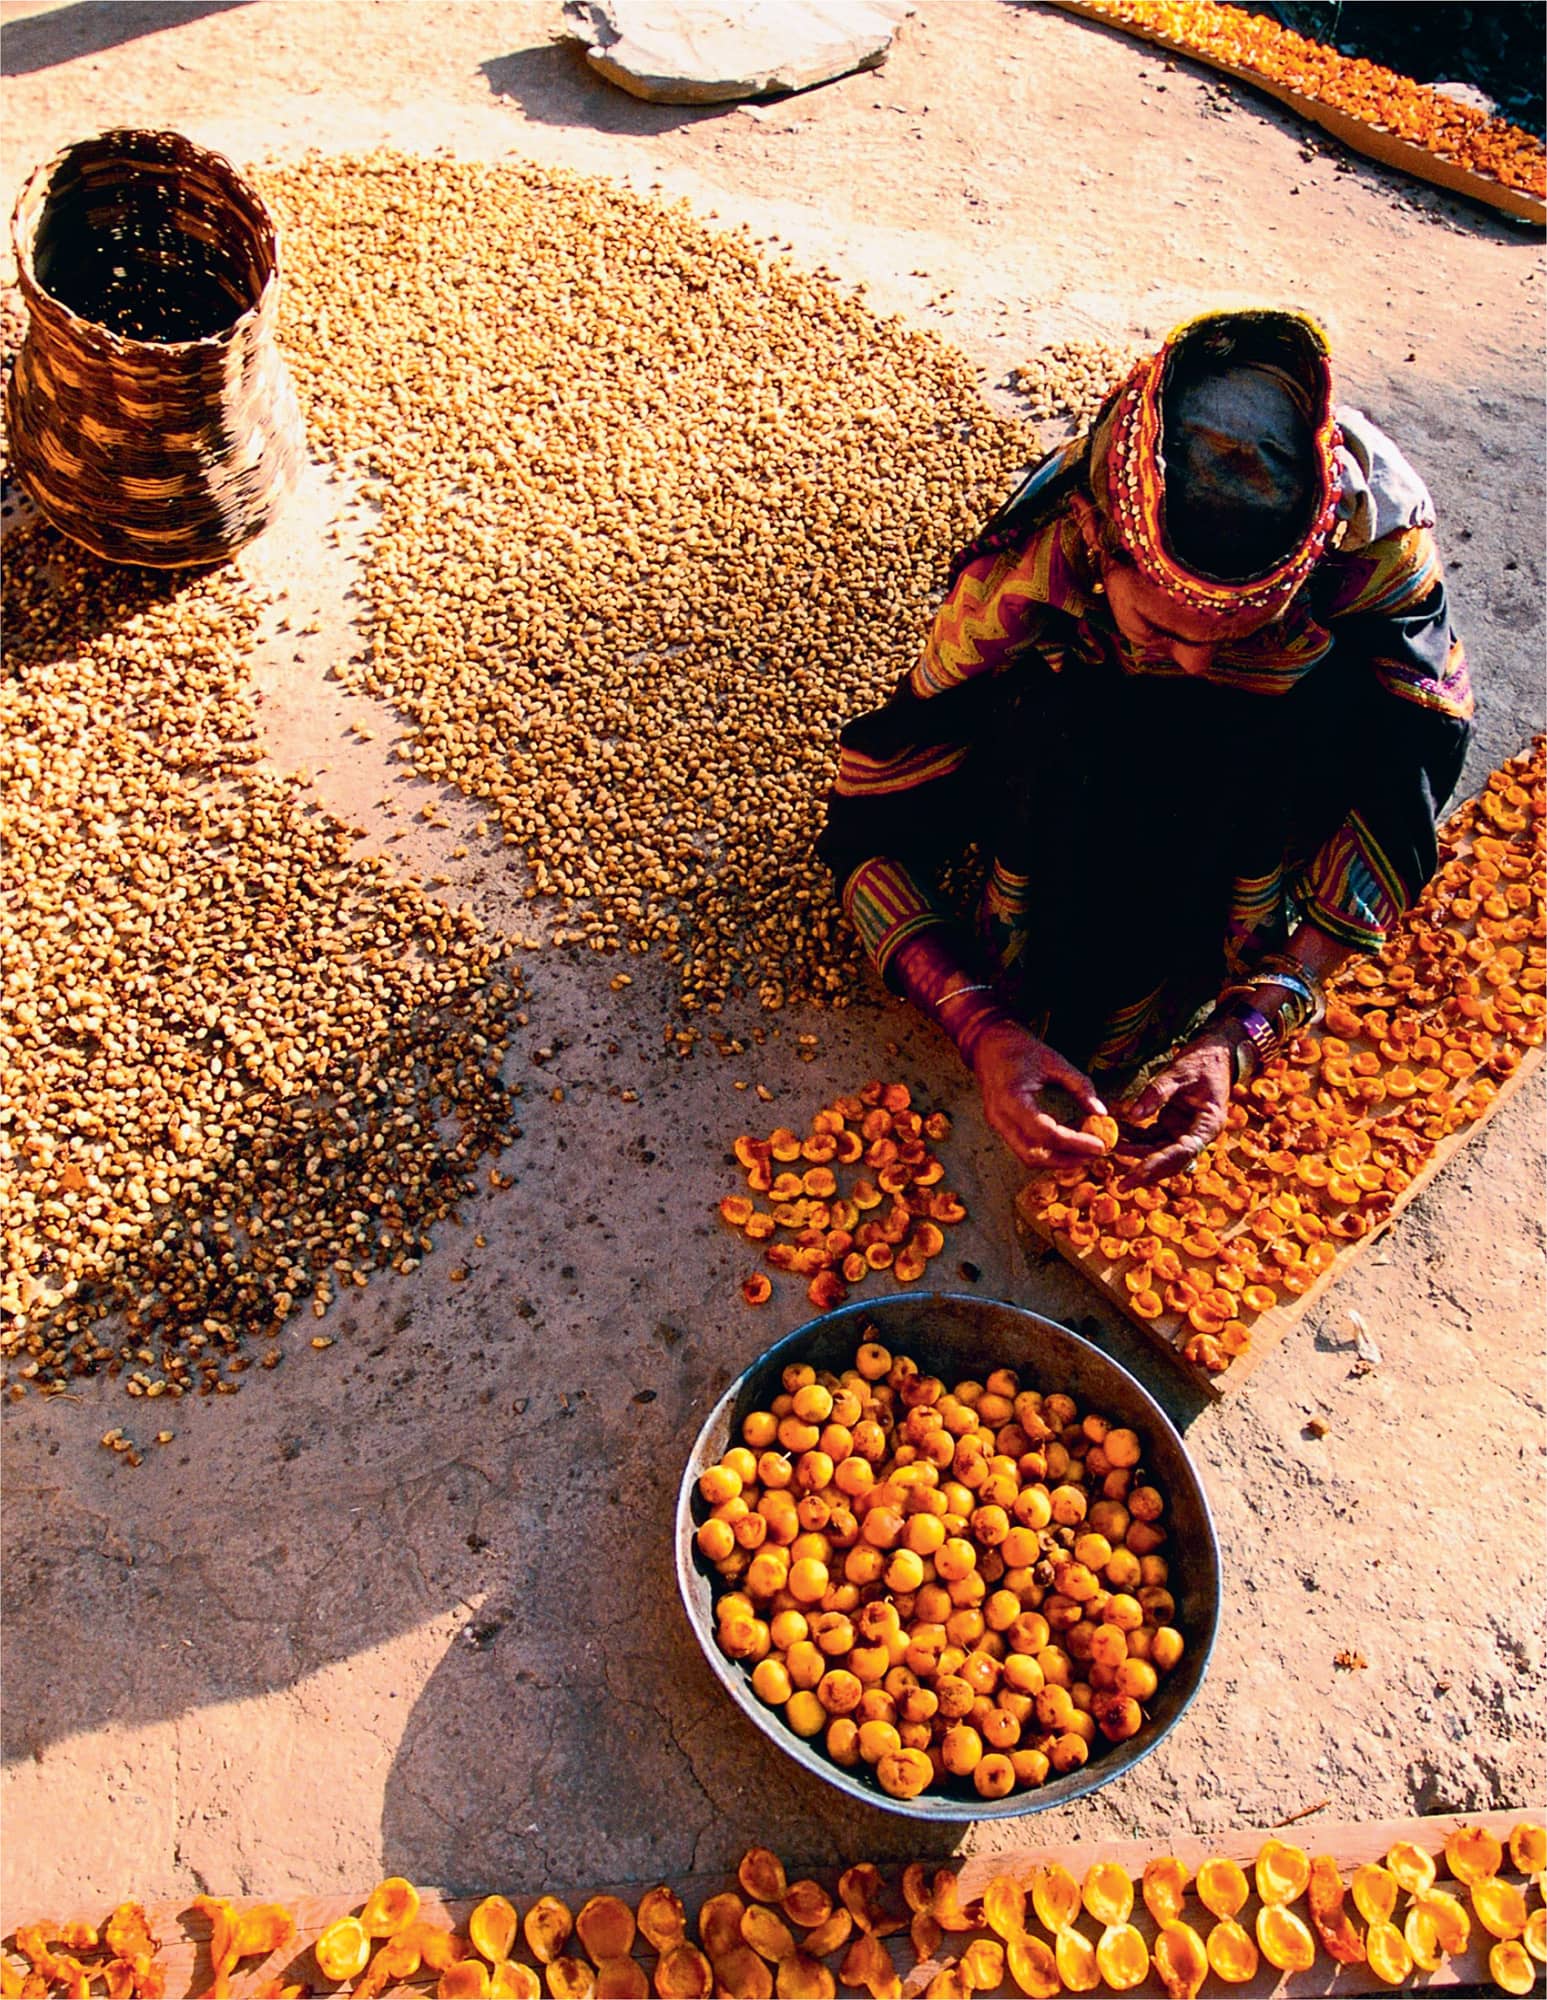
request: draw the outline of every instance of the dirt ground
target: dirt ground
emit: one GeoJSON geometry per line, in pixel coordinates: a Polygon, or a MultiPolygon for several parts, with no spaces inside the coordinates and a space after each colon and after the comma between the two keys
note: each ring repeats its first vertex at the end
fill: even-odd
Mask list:
{"type": "MultiPolygon", "coordinates": [[[[178,1407],[175,1441],[133,1472],[96,1443],[133,1409],[112,1385],[8,1410],[4,1426],[4,1840],[0,1919],[194,1891],[276,1895],[360,1888],[387,1870],[459,1891],[580,1884],[720,1868],[754,1837],[811,1862],[919,1850],[916,1830],[836,1801],[728,1709],[681,1616],[671,1581],[670,1515],[686,1441],[728,1378],[806,1312],[794,1290],[756,1316],[735,1301],[738,1250],[709,1218],[755,1074],[791,1122],[872,1073],[900,1074],[958,1116],[955,1150],[973,1216],[952,1247],[981,1270],[977,1288],[1093,1328],[1183,1423],[1216,1510],[1227,1572],[1224,1623],[1208,1684],[1182,1727],[1128,1780],[1031,1827],[1051,1839],[1267,1824],[1324,1800],[1337,1818],[1538,1802],[1547,1794],[1541,1540],[1544,1432],[1538,1077],[1229,1404],[1206,1408],[1069,1272],[1023,1259],[1010,1224],[1015,1176],[945,1044],[874,990],[843,1016],[787,1017],[750,1064],[664,1055],[665,981],[648,973],[613,994],[596,961],[532,957],[530,1044],[551,1046],[563,1104],[536,1093],[502,1193],[487,1195],[413,1278],[382,1278],[332,1314],[325,1354],[298,1323],[283,1367],[238,1396],[178,1407]],[[1383,1359],[1358,1375],[1342,1320],[1360,1311],[1383,1359]]],[[[113,122],[175,126],[247,163],[382,145],[553,162],[686,196],[702,217],[745,223],[957,342],[995,384],[1050,339],[1147,340],[1203,305],[1254,300],[1309,305],[1332,329],[1345,393],[1401,439],[1430,481],[1481,705],[1471,782],[1541,725],[1543,262],[1539,237],[1327,148],[1278,109],[1062,13],[1003,0],[923,0],[882,70],[756,109],[651,109],[590,78],[542,0],[257,0],[235,5],[6,5],[0,186],[68,140],[113,122]]],[[[369,705],[324,677],[346,630],[349,565],[315,531],[349,496],[318,480],[259,562],[321,626],[302,661],[271,630],[256,659],[276,759],[313,770],[320,797],[379,834],[392,717],[364,747],[344,731],[369,705]]],[[[456,888],[498,924],[517,885],[477,848],[456,888]]],[[[461,830],[424,830],[396,853],[439,866],[461,830]]]]}

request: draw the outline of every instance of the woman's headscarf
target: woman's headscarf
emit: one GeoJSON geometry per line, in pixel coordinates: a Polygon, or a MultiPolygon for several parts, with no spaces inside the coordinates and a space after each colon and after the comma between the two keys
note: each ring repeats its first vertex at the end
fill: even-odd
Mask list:
{"type": "Polygon", "coordinates": [[[1210,313],[1183,326],[1154,354],[1138,362],[1105,410],[1090,440],[1089,476],[1092,494],[1121,552],[1158,589],[1196,614],[1221,618],[1279,608],[1293,596],[1322,553],[1337,512],[1336,429],[1327,343],[1319,326],[1298,312],[1263,310],[1210,313]]]}

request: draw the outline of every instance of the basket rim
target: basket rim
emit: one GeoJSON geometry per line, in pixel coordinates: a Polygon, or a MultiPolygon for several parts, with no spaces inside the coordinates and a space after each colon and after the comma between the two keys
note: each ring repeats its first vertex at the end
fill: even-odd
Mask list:
{"type": "Polygon", "coordinates": [[[38,300],[73,328],[118,350],[182,354],[225,346],[245,332],[271,308],[279,289],[282,239],[278,221],[263,195],[226,155],[171,128],[114,126],[72,141],[38,164],[24,180],[11,211],[11,236],[20,285],[31,312],[38,300]],[[218,332],[183,341],[150,341],[126,336],[74,310],[41,281],[34,264],[35,215],[41,215],[47,185],[70,158],[88,147],[132,139],[171,142],[186,155],[196,155],[238,184],[254,207],[259,227],[267,233],[272,252],[269,270],[257,297],[218,332]]]}

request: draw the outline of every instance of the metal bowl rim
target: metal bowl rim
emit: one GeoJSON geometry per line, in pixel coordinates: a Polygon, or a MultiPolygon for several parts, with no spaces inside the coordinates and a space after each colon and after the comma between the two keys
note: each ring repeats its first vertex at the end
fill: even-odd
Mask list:
{"type": "Polygon", "coordinates": [[[1098,1345],[1062,1323],[1012,1301],[970,1292],[909,1293],[879,1300],[854,1301],[800,1324],[758,1355],[738,1373],[708,1412],[692,1443],[680,1484],[675,1519],[675,1561],[679,1593],[690,1626],[716,1677],[738,1707],[784,1754],[858,1803],[909,1818],[938,1823],[1020,1818],[1071,1804],[1132,1771],[1166,1740],[1201,1692],[1216,1642],[1221,1611],[1222,1573],[1218,1538],[1207,1490],[1182,1437],[1159,1402],[1130,1371],[1098,1345]],[[1116,1768],[1104,1768],[1108,1760],[1063,1776],[1078,1781],[1051,1798],[1049,1785],[994,1801],[957,1799],[925,1794],[910,1800],[892,1799],[853,1776],[796,1735],[752,1694],[749,1680],[719,1651],[694,1602],[695,1588],[705,1580],[693,1562],[695,1464],[711,1430],[733,1405],[750,1378],[766,1369],[795,1344],[849,1318],[883,1318],[895,1303],[918,1309],[959,1306],[996,1307],[1074,1343],[1120,1377],[1144,1408],[1147,1420],[1167,1432],[1191,1476],[1204,1527],[1203,1558],[1213,1582],[1211,1611],[1200,1654],[1196,1652],[1195,1685],[1172,1718],[1116,1768]]]}

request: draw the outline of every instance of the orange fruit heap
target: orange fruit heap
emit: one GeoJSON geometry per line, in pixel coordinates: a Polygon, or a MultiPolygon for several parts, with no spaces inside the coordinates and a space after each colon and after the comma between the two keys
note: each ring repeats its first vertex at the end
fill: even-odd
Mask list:
{"type": "MultiPolygon", "coordinates": [[[[929,1146],[949,1136],[950,1119],[943,1113],[920,1114],[906,1084],[872,1081],[815,1112],[805,1138],[782,1126],[764,1140],[743,1133],[735,1142],[735,1157],[746,1173],[747,1194],[729,1194],[717,1205],[721,1219],[759,1244],[769,1267],[807,1278],[809,1301],[824,1313],[844,1303],[851,1287],[865,1282],[872,1272],[890,1270],[898,1284],[916,1283],[944,1246],[944,1229],[965,1219],[967,1209],[943,1184],[944,1167],[929,1146]],[[853,1169],[846,1188],[839,1175],[853,1169]]],[[[772,1282],[760,1271],[743,1280],[740,1293],[748,1305],[763,1305],[772,1294],[772,1282]]]]}
{"type": "Polygon", "coordinates": [[[1547,195],[1547,154],[1539,138],[1504,119],[1484,113],[1376,63],[1344,56],[1333,47],[1311,40],[1274,21],[1213,0],[1091,0],[1097,12],[1147,33],[1163,36],[1215,62],[1254,72],[1266,81],[1333,108],[1491,179],[1541,198],[1547,195]]]}
{"type": "Polygon", "coordinates": [[[1442,826],[1437,875],[1376,956],[1349,965],[1330,983],[1326,1019],[1233,1093],[1224,1133],[1200,1154],[1192,1171],[1150,1187],[1120,1193],[1121,1162],[1040,1174],[1022,1192],[1022,1210],[1071,1260],[1093,1265],[1138,1319],[1159,1323],[1193,1365],[1217,1374],[1248,1348],[1252,1321],[1281,1302],[1305,1294],[1349,1247],[1381,1225],[1442,1142],[1486,1116],[1504,1083],[1545,1036],[1547,957],[1543,943],[1547,877],[1540,838],[1547,802],[1543,739],[1509,761],[1442,826]]]}
{"type": "MultiPolygon", "coordinates": [[[[769,2000],[775,1995],[833,2000],[839,1988],[900,2000],[906,1976],[927,1965],[908,1990],[935,1995],[1128,1991],[1153,1972],[1172,2000],[1197,1995],[1211,1968],[1230,1984],[1255,1979],[1261,1954],[1277,1970],[1310,1969],[1325,1951],[1329,1984],[1339,1965],[1363,1963],[1385,1984],[1402,1985],[1416,1959],[1392,1917],[1400,1888],[1409,1894],[1405,1920],[1427,1966],[1481,1947],[1459,1898],[1436,1887],[1435,1857],[1406,1843],[1352,1873],[1363,1933],[1346,1917],[1340,1863],[1270,1839],[1258,1853],[1256,1875],[1267,1891],[1245,1928],[1248,1880],[1237,1860],[1210,1856],[1193,1873],[1173,1856],[1155,1855],[1142,1871],[1147,1920],[1135,1910],[1133,1878],[1116,1862],[1094,1860],[1080,1879],[1056,1861],[990,1879],[976,1900],[963,1901],[958,1871],[917,1862],[891,1872],[861,1861],[827,1881],[791,1877],[779,1855],[757,1846],[742,1856],[734,1885],[705,1899],[693,1919],[674,1888],[653,1886],[633,1904],[612,1893],[593,1894],[575,1909],[550,1892],[520,1908],[500,1894],[485,1897],[459,1926],[420,1915],[418,1892],[397,1877],[378,1888],[360,1913],[336,1918],[303,1951],[283,1905],[238,1909],[212,1896],[195,1904],[212,1922],[213,1992],[226,1992],[237,1958],[278,1957],[277,1972],[258,1963],[242,1988],[258,2000],[302,2000],[318,1987],[370,1997],[412,1984],[439,1999],[539,2000],[542,1994],[594,2000],[705,2000],[716,1992],[769,2000]],[[1310,1925],[1291,1907],[1305,1893],[1310,1925]]],[[[100,1929],[89,1921],[21,1925],[11,1942],[27,1969],[0,1957],[0,1994],[66,1994],[100,1981],[115,2000],[166,1993],[166,1964],[140,1905],[122,1904],[100,1929]]],[[[1541,1898],[1541,1826],[1522,1822],[1511,1831],[1508,1865],[1534,1882],[1531,1916],[1516,1921],[1526,1888],[1475,1873],[1476,1850],[1491,1838],[1478,1828],[1454,1830],[1443,1855],[1492,1941],[1485,1956],[1498,1990],[1522,1995],[1538,1989],[1547,1947],[1541,1898]]]]}
{"type": "Polygon", "coordinates": [[[790,1365],[770,1406],[746,1415],[740,1441],[700,1475],[697,1549],[715,1573],[719,1646],[747,1668],[755,1695],[844,1768],[870,1768],[881,1791],[902,1799],[959,1779],[993,1799],[1083,1765],[1094,1751],[1137,1735],[1159,1687],[1185,1653],[1169,1573],[1165,1498],[1145,1474],[1141,1438],[1065,1396],[1025,1388],[1012,1368],[952,1388],[867,1337],[841,1376],[790,1365]]]}

